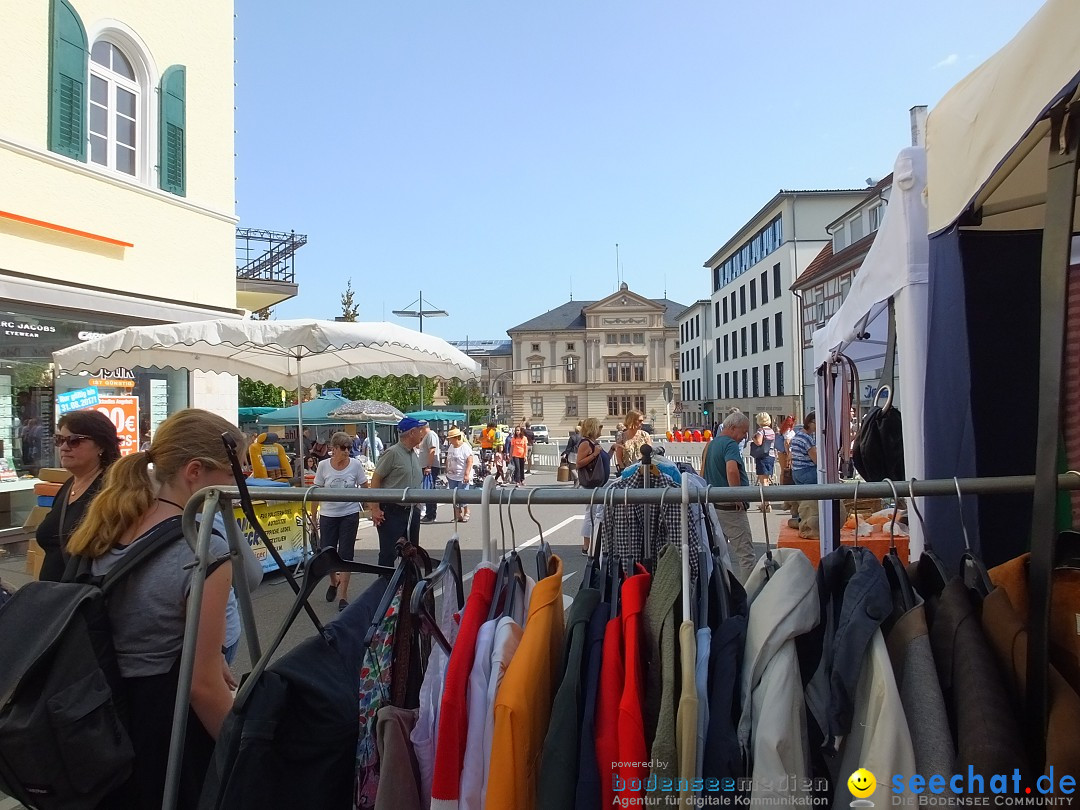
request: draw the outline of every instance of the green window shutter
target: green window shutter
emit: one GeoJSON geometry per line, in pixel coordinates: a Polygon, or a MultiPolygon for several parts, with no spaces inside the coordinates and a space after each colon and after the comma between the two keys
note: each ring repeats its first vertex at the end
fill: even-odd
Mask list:
{"type": "Polygon", "coordinates": [[[89,52],[85,30],[78,14],[67,0],[51,0],[50,11],[49,96],[48,111],[48,150],[86,163],[88,100],[87,92],[89,52]]]}
{"type": "Polygon", "coordinates": [[[162,77],[159,92],[159,184],[161,189],[185,197],[186,186],[186,68],[181,65],[173,65],[166,70],[162,77]]]}

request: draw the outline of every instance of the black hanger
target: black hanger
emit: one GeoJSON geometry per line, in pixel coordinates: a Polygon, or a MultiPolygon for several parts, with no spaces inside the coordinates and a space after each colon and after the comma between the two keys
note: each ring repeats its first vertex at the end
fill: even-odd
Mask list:
{"type": "Polygon", "coordinates": [[[1070,529],[1059,533],[1055,546],[1054,565],[1055,569],[1080,569],[1080,532],[1070,529]]]}
{"type": "Polygon", "coordinates": [[[853,498],[854,536],[854,543],[853,547],[845,546],[841,539],[837,552],[841,554],[844,558],[843,578],[845,582],[859,570],[859,558],[855,551],[858,546],[858,533],[859,529],[858,510],[858,492],[860,481],[856,478],[853,498]]]}
{"type": "Polygon", "coordinates": [[[767,513],[764,508],[766,504],[763,485],[759,484],[760,500],[762,508],[761,510],[763,521],[766,558],[764,565],[764,572],[766,580],[770,579],[772,574],[779,570],[779,565],[773,558],[771,545],[769,535],[767,519],[767,513]]]}
{"type": "Polygon", "coordinates": [[[960,514],[961,525],[965,546],[965,553],[961,556],[960,574],[965,586],[984,598],[994,587],[983,563],[971,547],[965,520],[964,521],[962,495],[957,477],[954,476],[954,485],[956,489],[960,514]]]}
{"type": "Polygon", "coordinates": [[[916,565],[917,578],[920,591],[924,597],[940,595],[950,578],[943,562],[933,550],[926,528],[913,491],[914,485],[917,479],[912,478],[909,483],[910,507],[915,514],[922,530],[924,549],[916,565]]]}
{"type": "MultiPolygon", "coordinates": [[[[452,577],[451,583],[458,608],[463,607],[465,601],[462,577],[462,566],[459,540],[456,534],[447,543],[440,563],[431,574],[419,581],[413,591],[410,604],[410,611],[420,618],[422,628],[432,636],[447,653],[451,652],[451,646],[425,602],[424,597],[428,591],[433,591],[436,585],[448,575],[452,577]]],[[[447,587],[444,586],[444,599],[448,598],[447,587]]]]}
{"type": "MultiPolygon", "coordinates": [[[[594,587],[601,554],[602,541],[601,534],[603,522],[593,520],[593,536],[591,540],[591,552],[584,568],[578,591],[587,587],[594,587]]],[[[588,508],[592,516],[594,497],[598,491],[603,491],[605,505],[610,487],[606,486],[592,489],[588,508]]]]}
{"type": "MultiPolygon", "coordinates": [[[[714,573],[711,584],[715,591],[715,599],[718,606],[721,621],[725,620],[730,617],[731,609],[731,602],[727,587],[727,576],[719,555],[717,542],[711,520],[707,512],[709,505],[709,496],[712,486],[707,484],[704,499],[703,513],[706,532],[714,563],[714,573]]],[[[701,573],[705,569],[699,569],[699,578],[701,573]]]]}
{"type": "Polygon", "coordinates": [[[891,479],[887,478],[883,480],[889,484],[893,494],[894,502],[894,507],[890,524],[890,549],[883,561],[883,566],[890,585],[894,607],[905,613],[915,607],[916,603],[915,593],[902,560],[898,553],[895,537],[895,526],[899,509],[899,498],[895,485],[891,479]]]}
{"type": "MultiPolygon", "coordinates": [[[[237,453],[237,444],[234,438],[227,432],[221,435],[234,479],[239,492],[240,505],[244,514],[256,535],[278,567],[295,594],[301,594],[301,588],[277,549],[267,536],[255,513],[245,477],[237,453]]],[[[319,634],[323,633],[323,626],[314,610],[304,599],[302,605],[319,634]]]]}
{"type": "Polygon", "coordinates": [[[531,488],[527,500],[527,510],[530,518],[537,527],[539,534],[539,547],[536,554],[537,576],[537,581],[541,580],[548,576],[549,570],[549,562],[552,552],[550,544],[544,539],[543,532],[543,528],[539,521],[535,518],[531,508],[531,499],[537,488],[531,488]]]}

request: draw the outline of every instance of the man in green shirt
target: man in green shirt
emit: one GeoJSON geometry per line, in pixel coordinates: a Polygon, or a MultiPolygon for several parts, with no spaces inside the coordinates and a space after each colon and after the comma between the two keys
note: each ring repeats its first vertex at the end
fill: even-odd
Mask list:
{"type": "MultiPolygon", "coordinates": [[[[728,415],[722,424],[721,430],[708,444],[704,453],[703,476],[710,485],[718,487],[729,487],[750,486],[739,444],[748,436],[750,425],[748,415],[739,411],[728,415]]],[[[715,504],[719,521],[739,567],[738,576],[744,584],[755,566],[757,556],[754,551],[752,537],[745,502],[715,504]]]]}
{"type": "MultiPolygon", "coordinates": [[[[398,423],[399,441],[384,451],[379,457],[377,465],[370,481],[370,489],[396,489],[413,488],[421,490],[423,482],[423,472],[416,450],[427,431],[427,421],[406,417],[398,423]]],[[[394,566],[397,540],[406,537],[414,546],[419,546],[419,530],[420,518],[418,505],[387,502],[377,502],[370,505],[370,514],[378,532],[380,549],[378,565],[394,566]]]]}

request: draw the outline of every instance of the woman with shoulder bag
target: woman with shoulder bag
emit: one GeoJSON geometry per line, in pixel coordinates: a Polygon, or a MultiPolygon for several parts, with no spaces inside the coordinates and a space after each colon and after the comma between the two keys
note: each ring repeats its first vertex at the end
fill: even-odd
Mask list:
{"type": "MultiPolygon", "coordinates": [[[[759,486],[771,486],[775,465],[775,446],[776,435],[772,427],[772,419],[768,413],[762,412],[755,417],[758,427],[751,441],[750,453],[755,463],[755,470],[759,486]]],[[[770,506],[767,502],[759,507],[761,511],[766,512],[770,511],[770,506]]]]}
{"type": "MultiPolygon", "coordinates": [[[[581,438],[577,447],[577,462],[578,478],[583,487],[596,488],[604,485],[610,476],[609,460],[607,454],[599,444],[598,439],[602,431],[602,426],[596,418],[590,417],[583,421],[581,428],[581,438]]],[[[603,520],[604,512],[603,506],[594,504],[586,508],[582,529],[583,541],[582,554],[589,555],[591,548],[591,543],[596,523],[603,520]]]]}

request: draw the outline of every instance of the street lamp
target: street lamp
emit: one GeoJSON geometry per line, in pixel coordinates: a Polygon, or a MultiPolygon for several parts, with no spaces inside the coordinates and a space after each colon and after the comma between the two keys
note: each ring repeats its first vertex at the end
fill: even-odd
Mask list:
{"type": "MultiPolygon", "coordinates": [[[[391,313],[401,317],[416,317],[419,321],[419,331],[423,334],[423,321],[425,317],[446,317],[450,314],[447,311],[439,309],[424,309],[425,302],[421,290],[419,293],[419,298],[410,305],[417,304],[417,309],[411,309],[395,310],[391,313]]],[[[419,378],[419,405],[418,410],[423,410],[423,387],[424,379],[422,374],[419,378]]],[[[429,306],[431,302],[427,302],[429,306]]]]}
{"type": "Polygon", "coordinates": [[[562,363],[542,366],[530,366],[522,368],[516,368],[505,370],[496,375],[491,382],[489,392],[489,400],[492,404],[493,414],[493,421],[498,422],[498,403],[495,397],[495,389],[500,378],[519,372],[540,369],[565,368],[572,373],[575,367],[575,359],[572,357],[567,359],[565,364],[562,363]]]}

